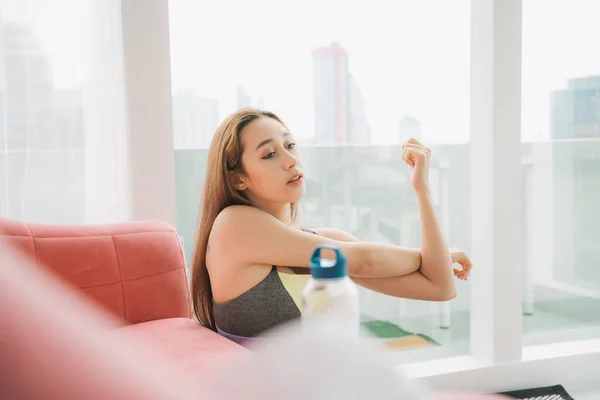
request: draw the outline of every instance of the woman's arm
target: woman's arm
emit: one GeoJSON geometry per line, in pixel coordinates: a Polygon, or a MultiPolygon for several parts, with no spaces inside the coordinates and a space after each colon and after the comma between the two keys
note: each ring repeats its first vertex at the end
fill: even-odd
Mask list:
{"type": "MultiPolygon", "coordinates": [[[[351,277],[353,281],[359,285],[374,291],[390,296],[429,301],[445,301],[450,300],[455,297],[456,293],[453,285],[449,287],[445,287],[435,283],[426,278],[419,270],[410,274],[403,276],[380,278],[351,277]]],[[[359,239],[350,234],[340,230],[328,228],[318,228],[314,230],[317,234],[334,240],[346,242],[360,242],[359,239]]],[[[460,271],[456,271],[454,275],[460,274],[460,271]]]]}
{"type": "Polygon", "coordinates": [[[452,273],[450,253],[440,229],[429,193],[428,176],[430,150],[425,148],[412,138],[403,147],[403,160],[415,169],[411,177],[411,182],[417,194],[422,224],[422,249],[408,249],[390,245],[365,242],[344,242],[303,232],[285,224],[269,214],[256,208],[247,206],[231,206],[221,212],[211,228],[207,258],[209,264],[239,269],[254,265],[268,265],[308,267],[310,257],[317,246],[324,245],[335,245],[344,252],[348,261],[348,272],[351,277],[388,277],[409,275],[417,271],[445,293],[453,296],[455,291],[452,273]]]}
{"type": "MultiPolygon", "coordinates": [[[[413,169],[411,176],[411,183],[415,191],[420,214],[422,232],[420,253],[421,261],[419,270],[402,276],[385,279],[369,279],[363,276],[355,277],[355,281],[360,285],[388,295],[426,300],[447,300],[455,297],[456,291],[453,275],[461,279],[467,279],[471,267],[470,261],[464,252],[457,252],[458,257],[454,260],[444,238],[438,221],[430,194],[428,177],[430,156],[431,151],[415,139],[411,139],[403,145],[403,161],[413,169]],[[453,261],[460,262],[463,266],[463,271],[455,271],[452,267],[453,261]]],[[[346,233],[330,229],[321,229],[318,233],[335,240],[355,243],[359,240],[346,233]]]]}
{"type": "Polygon", "coordinates": [[[410,178],[412,186],[415,191],[420,214],[422,232],[421,237],[421,266],[418,272],[439,289],[453,297],[455,296],[455,287],[452,270],[452,261],[449,249],[440,227],[430,193],[428,176],[431,151],[415,139],[411,138],[403,145],[403,159],[407,165],[413,168],[410,178]]]}
{"type": "Polygon", "coordinates": [[[417,193],[417,201],[419,205],[421,222],[421,252],[422,262],[421,267],[418,272],[424,278],[445,293],[443,297],[449,297],[454,298],[456,290],[453,274],[451,254],[444,237],[435,214],[433,203],[428,190],[417,193]]]}
{"type": "Polygon", "coordinates": [[[345,242],[305,232],[285,224],[269,214],[256,208],[248,206],[232,206],[223,210],[217,218],[211,230],[207,260],[209,264],[238,268],[254,265],[272,265],[309,268],[310,258],[316,247],[322,245],[333,245],[341,249],[348,261],[348,274],[354,277],[386,277],[407,275],[418,270],[421,263],[421,252],[417,249],[408,249],[386,244],[363,242],[345,242]]]}

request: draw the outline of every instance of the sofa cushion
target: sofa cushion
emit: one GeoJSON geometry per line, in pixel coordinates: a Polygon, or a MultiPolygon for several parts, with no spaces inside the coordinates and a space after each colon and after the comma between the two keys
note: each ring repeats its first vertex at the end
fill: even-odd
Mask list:
{"type": "Polygon", "coordinates": [[[136,324],[118,328],[112,333],[120,339],[129,340],[148,349],[169,362],[182,373],[193,376],[207,372],[214,371],[252,353],[248,350],[208,329],[203,327],[193,320],[186,318],[170,318],[136,324]]]}
{"type": "Polygon", "coordinates": [[[184,317],[190,318],[192,313],[188,290],[187,272],[179,237],[171,226],[161,221],[137,221],[100,225],[62,225],[27,223],[0,218],[0,238],[20,250],[34,261],[37,268],[49,270],[82,295],[90,299],[103,309],[119,319],[121,326],[165,318],[184,317]]]}

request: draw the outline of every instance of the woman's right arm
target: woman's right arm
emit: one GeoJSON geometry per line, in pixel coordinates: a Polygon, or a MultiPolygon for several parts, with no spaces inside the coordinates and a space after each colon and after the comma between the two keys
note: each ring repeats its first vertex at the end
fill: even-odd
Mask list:
{"type": "Polygon", "coordinates": [[[437,287],[443,288],[446,293],[455,293],[455,288],[451,255],[435,212],[435,208],[430,194],[429,181],[429,166],[431,150],[415,139],[411,138],[403,145],[403,161],[413,169],[410,179],[416,194],[421,223],[421,245],[422,265],[419,272],[437,287]]]}
{"type": "Polygon", "coordinates": [[[318,245],[332,245],[338,247],[348,259],[348,274],[353,277],[382,277],[403,276],[417,271],[421,264],[421,253],[419,249],[411,249],[385,244],[365,242],[343,242],[305,232],[285,224],[269,214],[251,206],[230,206],[222,211],[214,222],[209,240],[209,258],[218,253],[220,265],[244,266],[260,264],[309,268],[310,257],[318,245]]]}

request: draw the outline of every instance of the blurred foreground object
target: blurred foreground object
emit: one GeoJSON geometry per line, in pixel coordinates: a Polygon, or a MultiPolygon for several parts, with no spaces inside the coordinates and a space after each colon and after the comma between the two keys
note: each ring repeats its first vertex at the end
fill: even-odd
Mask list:
{"type": "MultiPolygon", "coordinates": [[[[405,380],[382,362],[381,354],[358,339],[345,336],[343,332],[328,331],[322,334],[306,335],[291,332],[292,327],[284,327],[265,345],[255,348],[253,355],[239,346],[241,357],[202,370],[202,374],[183,373],[179,358],[161,351],[160,338],[142,343],[133,336],[120,334],[122,321],[90,301],[8,245],[7,237],[0,232],[0,399],[65,399],[125,399],[132,400],[175,399],[397,399],[489,399],[498,397],[458,394],[454,396],[443,394],[430,397],[424,390],[405,380]]],[[[191,356],[181,353],[181,359],[191,356]]],[[[198,333],[205,329],[197,326],[198,333]]]]}
{"type": "Polygon", "coordinates": [[[6,241],[0,240],[0,398],[20,400],[39,399],[57,400],[104,399],[142,400],[163,399],[189,399],[189,385],[158,357],[148,357],[124,340],[112,340],[108,334],[114,328],[119,326],[118,322],[92,306],[44,271],[38,271],[37,266],[6,247],[6,241]]]}

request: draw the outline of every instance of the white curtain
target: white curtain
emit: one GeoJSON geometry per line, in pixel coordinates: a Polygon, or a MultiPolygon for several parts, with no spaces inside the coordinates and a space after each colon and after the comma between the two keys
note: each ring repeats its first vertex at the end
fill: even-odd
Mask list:
{"type": "Polygon", "coordinates": [[[130,215],[129,196],[129,157],[123,69],[120,5],[119,0],[0,0],[0,217],[33,222],[58,223],[96,223],[128,220],[130,215]]]}

